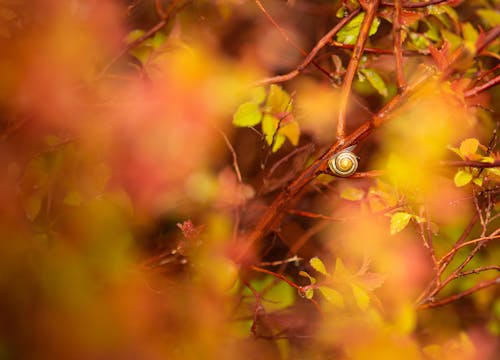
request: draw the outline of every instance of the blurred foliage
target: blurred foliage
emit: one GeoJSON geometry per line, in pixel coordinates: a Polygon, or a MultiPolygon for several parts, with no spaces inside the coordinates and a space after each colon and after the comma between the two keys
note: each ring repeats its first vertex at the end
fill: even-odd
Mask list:
{"type": "MultiPolygon", "coordinates": [[[[270,231],[240,261],[246,235],[253,231],[276,197],[287,193],[287,186],[334,142],[342,80],[365,14],[356,15],[315,58],[319,70],[310,65],[290,81],[259,87],[253,86],[259,79],[295,70],[304,57],[296,48],[309,49],[340,19],[361,6],[358,1],[312,0],[265,1],[223,0],[0,0],[0,231],[0,359],[448,359],[494,359],[499,357],[500,307],[498,282],[474,291],[476,285],[499,278],[500,168],[476,166],[498,164],[499,86],[473,91],[498,77],[500,41],[494,39],[477,55],[475,46],[488,30],[499,28],[498,0],[449,1],[425,7],[404,9],[401,14],[405,75],[410,83],[421,76],[421,65],[435,70],[392,114],[387,124],[357,145],[361,172],[380,170],[382,175],[340,179],[321,173],[290,202],[270,231]],[[430,310],[421,307],[469,291],[466,295],[430,310]],[[464,56],[453,62],[447,78],[440,72],[450,66],[455,50],[465,48],[464,56]],[[440,275],[447,285],[432,279],[447,261],[440,275]]],[[[348,110],[348,133],[366,121],[397,94],[392,38],[393,6],[381,6],[371,28],[366,51],[361,57],[348,110]]]]}

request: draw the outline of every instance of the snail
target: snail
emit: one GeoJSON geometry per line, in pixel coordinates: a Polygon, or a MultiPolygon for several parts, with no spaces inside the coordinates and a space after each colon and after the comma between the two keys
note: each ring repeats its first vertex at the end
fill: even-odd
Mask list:
{"type": "Polygon", "coordinates": [[[335,154],[328,162],[329,167],[333,174],[340,177],[348,177],[355,173],[357,169],[358,165],[358,159],[356,155],[352,151],[355,147],[355,145],[342,150],[335,154]]]}

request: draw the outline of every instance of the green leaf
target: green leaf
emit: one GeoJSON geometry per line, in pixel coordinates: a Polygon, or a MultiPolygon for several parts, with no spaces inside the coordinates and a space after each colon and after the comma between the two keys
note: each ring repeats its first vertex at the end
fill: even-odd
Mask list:
{"type": "Polygon", "coordinates": [[[370,303],[370,298],[367,292],[361,288],[353,284],[351,284],[351,288],[356,302],[360,309],[365,310],[367,309],[370,303]]]}
{"type": "Polygon", "coordinates": [[[472,180],[473,176],[471,173],[464,170],[458,170],[454,177],[454,182],[457,187],[461,187],[466,185],[472,180]]]}
{"type": "Polygon", "coordinates": [[[478,177],[480,178],[475,178],[473,179],[473,183],[480,187],[484,186],[483,185],[483,177],[478,177]]]}
{"type": "Polygon", "coordinates": [[[325,275],[328,275],[326,268],[323,262],[317,257],[312,257],[309,262],[312,267],[318,272],[325,275]]]}
{"type": "Polygon", "coordinates": [[[367,79],[370,84],[376,89],[378,93],[384,97],[388,97],[388,91],[385,83],[381,76],[373,69],[369,68],[365,68],[360,70],[362,73],[367,79]]]}
{"type": "Polygon", "coordinates": [[[295,300],[295,290],[286,283],[282,281],[279,282],[269,290],[265,292],[263,304],[266,311],[274,311],[286,308],[293,304],[295,300]]]}
{"type": "Polygon", "coordinates": [[[233,125],[241,127],[249,127],[257,125],[261,121],[262,117],[262,113],[260,111],[258,104],[252,102],[248,102],[240,105],[237,110],[233,117],[233,125]]]}
{"type": "Polygon", "coordinates": [[[479,141],[477,139],[473,138],[469,138],[461,142],[460,147],[460,153],[465,157],[471,157],[471,156],[476,154],[479,145],[479,141]]]}
{"type": "Polygon", "coordinates": [[[451,51],[456,49],[463,43],[463,39],[455,34],[445,29],[442,29],[441,32],[443,39],[450,43],[451,47],[451,51]]]}
{"type": "Polygon", "coordinates": [[[477,10],[477,13],[481,18],[484,24],[490,27],[494,27],[498,25],[500,25],[500,14],[497,10],[487,9],[479,9],[481,10],[477,10]]]}
{"type": "MultiPolygon", "coordinates": [[[[360,13],[355,17],[348,23],[337,33],[336,37],[339,42],[346,44],[355,45],[356,41],[359,34],[362,23],[366,13],[360,13]]],[[[380,19],[375,18],[373,22],[369,31],[369,35],[372,35],[376,33],[380,24],[380,19]]]]}
{"type": "Polygon", "coordinates": [[[357,201],[362,200],[365,194],[364,190],[358,188],[352,187],[348,187],[344,189],[343,189],[340,195],[340,197],[346,200],[355,201],[357,201]]]}
{"type": "Polygon", "coordinates": [[[424,50],[427,49],[430,44],[429,40],[426,39],[426,37],[418,33],[411,32],[409,35],[410,39],[412,43],[416,48],[420,50],[424,50]]]}
{"type": "Polygon", "coordinates": [[[462,34],[465,40],[468,41],[475,43],[477,41],[479,34],[477,30],[468,22],[462,24],[462,34]]]}
{"type": "Polygon", "coordinates": [[[396,212],[391,216],[390,225],[390,234],[393,235],[403,230],[408,224],[412,216],[411,214],[404,212],[396,212]]]}
{"type": "Polygon", "coordinates": [[[305,292],[305,298],[308,299],[312,299],[314,295],[314,290],[312,288],[308,288],[305,292]]]}
{"type": "Polygon", "coordinates": [[[344,301],[342,295],[337,291],[325,286],[321,286],[320,285],[319,290],[328,302],[329,302],[335,306],[342,308],[344,307],[344,301]]]}
{"type": "Polygon", "coordinates": [[[145,34],[145,32],[144,30],[136,29],[137,30],[132,30],[126,37],[125,41],[129,44],[138,39],[145,34]]]}

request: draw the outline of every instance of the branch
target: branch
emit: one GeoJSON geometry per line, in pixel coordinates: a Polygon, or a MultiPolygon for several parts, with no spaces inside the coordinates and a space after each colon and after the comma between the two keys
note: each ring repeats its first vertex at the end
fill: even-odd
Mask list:
{"type": "Polygon", "coordinates": [[[259,240],[276,224],[286,211],[289,202],[298,195],[307,184],[319,175],[326,172],[328,168],[328,161],[333,155],[342,149],[355,144],[365,138],[375,129],[379,127],[388,120],[393,111],[398,107],[405,102],[408,97],[413,91],[433,74],[433,70],[429,67],[425,67],[422,75],[417,77],[416,81],[408,85],[406,89],[401,93],[392,98],[382,109],[369,120],[365,122],[344,139],[342,142],[339,140],[330,146],[328,150],[301,173],[278,195],[270,205],[254,227],[251,232],[246,235],[244,241],[246,245],[237,261],[240,261],[245,252],[259,240]]]}
{"type": "MultiPolygon", "coordinates": [[[[279,25],[266,10],[259,0],[255,0],[256,3],[259,8],[273,25],[282,35],[288,43],[290,43],[295,49],[299,51],[302,55],[307,56],[307,52],[297,45],[279,25]]],[[[317,63],[311,59],[312,64],[322,72],[328,77],[330,78],[331,77],[329,72],[322,67],[317,63]]]]}
{"type": "Polygon", "coordinates": [[[496,285],[500,285],[500,276],[493,279],[477,283],[476,285],[469,289],[459,293],[443,299],[439,300],[430,301],[426,303],[420,304],[417,308],[422,310],[441,306],[449,304],[471,294],[485,288],[496,285]]]}
{"type": "Polygon", "coordinates": [[[324,46],[328,44],[335,34],[360,12],[358,8],[350,14],[344,18],[338,23],[326,34],[322,37],[306,57],[298,67],[290,72],[286,74],[268,78],[261,80],[254,85],[259,86],[282,82],[290,80],[300,74],[313,60],[317,54],[324,46]]]}
{"type": "Polygon", "coordinates": [[[166,11],[161,8],[161,4],[157,1],[155,5],[158,13],[162,21],[160,21],[141,36],[128,44],[103,68],[96,78],[98,79],[102,77],[108,71],[111,66],[123,56],[131,50],[141,44],[148,39],[152,37],[159,31],[167,24],[169,19],[174,12],[175,8],[182,0],[173,0],[166,11]]]}
{"type": "MultiPolygon", "coordinates": [[[[373,48],[369,48],[365,47],[364,52],[366,53],[370,53],[382,55],[393,55],[395,50],[385,49],[373,48]]],[[[431,53],[427,50],[402,50],[402,54],[405,56],[415,56],[428,55],[431,53]]],[[[337,41],[331,40],[329,45],[340,48],[347,49],[353,49],[356,45],[349,44],[345,44],[337,41]]]]}
{"type": "Polygon", "coordinates": [[[402,40],[401,12],[402,10],[402,0],[395,0],[395,8],[393,14],[393,46],[396,62],[396,67],[398,90],[400,91],[406,86],[406,82],[404,77],[403,68],[402,40]]]}
{"type": "Polygon", "coordinates": [[[497,75],[497,76],[483,84],[473,88],[465,92],[464,94],[465,98],[474,96],[481,92],[486,90],[500,83],[500,75],[497,75]]]}
{"type": "MultiPolygon", "coordinates": [[[[402,4],[402,8],[408,9],[423,8],[432,5],[436,5],[445,3],[450,2],[456,2],[456,0],[430,0],[428,1],[424,1],[416,3],[414,2],[406,2],[402,4]]],[[[382,0],[380,5],[396,7],[396,0],[394,2],[390,2],[386,0],[382,0]]]]}
{"type": "Polygon", "coordinates": [[[339,102],[339,113],[337,127],[337,138],[343,143],[345,136],[346,116],[348,101],[351,90],[353,80],[367,40],[369,35],[369,31],[374,20],[380,1],[381,0],[375,0],[366,3],[366,11],[354,49],[348,65],[344,79],[339,102]]]}
{"type": "Polygon", "coordinates": [[[468,161],[442,161],[441,160],[440,165],[447,166],[466,167],[483,168],[490,168],[499,167],[500,165],[500,160],[497,160],[492,163],[483,162],[477,161],[470,161],[466,160],[468,161]]]}

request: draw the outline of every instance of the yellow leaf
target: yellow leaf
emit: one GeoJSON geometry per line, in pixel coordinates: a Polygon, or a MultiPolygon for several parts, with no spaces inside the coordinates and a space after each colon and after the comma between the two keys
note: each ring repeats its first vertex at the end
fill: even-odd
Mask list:
{"type": "Polygon", "coordinates": [[[336,306],[342,308],[344,307],[344,301],[342,295],[337,291],[328,287],[324,286],[319,286],[319,290],[325,298],[327,301],[336,306]]]}
{"type": "Polygon", "coordinates": [[[474,138],[470,138],[463,141],[462,142],[460,146],[460,152],[464,157],[468,157],[476,154],[479,144],[478,140],[474,138]]]}
{"type": "Polygon", "coordinates": [[[312,257],[309,262],[312,267],[318,272],[325,275],[328,275],[326,268],[323,262],[317,257],[312,257]]]}
{"type": "Polygon", "coordinates": [[[280,128],[279,133],[283,135],[295,146],[297,145],[299,140],[300,134],[300,129],[299,125],[297,121],[293,121],[280,128]]]}
{"type": "Polygon", "coordinates": [[[401,231],[406,227],[410,220],[412,216],[411,214],[404,212],[396,212],[391,216],[390,227],[390,234],[393,235],[401,231]]]}
{"type": "Polygon", "coordinates": [[[370,302],[370,298],[367,292],[361,288],[353,284],[351,284],[351,288],[356,302],[360,309],[365,310],[368,308],[370,302]]]}
{"type": "Polygon", "coordinates": [[[348,187],[344,189],[343,189],[340,195],[341,198],[352,201],[357,201],[361,200],[364,196],[365,192],[362,190],[358,188],[352,187],[348,187]]]}
{"type": "Polygon", "coordinates": [[[457,187],[461,187],[466,185],[471,181],[473,177],[471,173],[464,170],[458,170],[454,177],[454,182],[457,187]]]}

